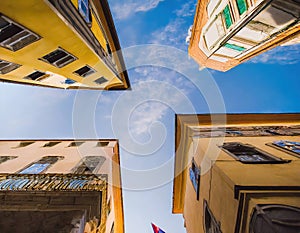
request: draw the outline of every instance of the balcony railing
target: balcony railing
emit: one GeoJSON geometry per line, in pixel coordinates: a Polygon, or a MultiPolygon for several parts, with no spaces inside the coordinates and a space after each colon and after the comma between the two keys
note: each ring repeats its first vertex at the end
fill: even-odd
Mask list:
{"type": "Polygon", "coordinates": [[[96,175],[92,174],[90,175],[68,174],[0,174],[0,191],[102,191],[106,189],[107,179],[107,175],[96,175]]]}

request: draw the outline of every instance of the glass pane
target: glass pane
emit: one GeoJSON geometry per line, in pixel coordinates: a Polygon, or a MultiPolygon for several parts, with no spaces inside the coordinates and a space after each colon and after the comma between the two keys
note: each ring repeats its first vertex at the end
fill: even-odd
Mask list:
{"type": "Polygon", "coordinates": [[[243,13],[247,11],[247,5],[245,0],[236,0],[236,1],[238,8],[239,14],[242,15],[243,13]]]}
{"type": "Polygon", "coordinates": [[[34,164],[33,164],[27,168],[20,172],[20,174],[38,174],[42,172],[51,164],[47,163],[39,164],[41,163],[36,163],[34,164]]]}
{"type": "Polygon", "coordinates": [[[238,157],[240,158],[239,159],[242,161],[258,161],[256,162],[261,161],[269,161],[265,159],[259,155],[250,155],[252,156],[248,155],[242,155],[238,157]]]}
{"type": "Polygon", "coordinates": [[[224,47],[232,49],[238,51],[243,51],[246,49],[244,47],[233,44],[226,43],[224,46],[224,47]]]}
{"type": "Polygon", "coordinates": [[[88,9],[87,8],[83,2],[82,1],[80,6],[81,10],[85,17],[86,17],[88,9]]]}
{"type": "Polygon", "coordinates": [[[93,81],[96,83],[100,85],[108,81],[106,78],[102,77],[99,78],[93,81]]]}
{"type": "Polygon", "coordinates": [[[232,19],[231,17],[229,5],[227,5],[223,11],[223,16],[225,20],[225,24],[227,29],[232,25],[232,19]]]}
{"type": "Polygon", "coordinates": [[[91,22],[90,18],[89,5],[88,0],[79,0],[78,3],[79,7],[79,11],[80,13],[88,24],[89,23],[91,22]]]}
{"type": "Polygon", "coordinates": [[[273,144],[283,149],[296,153],[300,155],[300,142],[289,141],[285,141],[281,140],[283,141],[277,141],[273,142],[273,144]]]}
{"type": "Polygon", "coordinates": [[[103,164],[105,162],[106,158],[102,156],[87,156],[80,162],[79,166],[75,169],[74,173],[77,174],[90,174],[94,172],[95,172],[96,168],[100,168],[103,164]]]}
{"type": "Polygon", "coordinates": [[[9,22],[4,19],[0,17],[0,27],[1,29],[8,26],[9,24],[9,22]]]}
{"type": "Polygon", "coordinates": [[[189,173],[190,179],[195,190],[197,195],[197,200],[198,198],[199,191],[200,179],[200,169],[195,162],[193,158],[191,166],[189,169],[189,173]]]}
{"type": "Polygon", "coordinates": [[[204,200],[204,224],[205,232],[208,233],[221,233],[220,227],[213,214],[209,208],[208,204],[206,200],[204,200]]]}
{"type": "Polygon", "coordinates": [[[70,79],[66,79],[65,82],[65,84],[74,84],[76,82],[74,80],[70,79]]]}

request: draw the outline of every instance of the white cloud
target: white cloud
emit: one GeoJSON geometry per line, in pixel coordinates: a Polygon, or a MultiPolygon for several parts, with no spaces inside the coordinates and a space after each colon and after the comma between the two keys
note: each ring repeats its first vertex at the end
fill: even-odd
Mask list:
{"type": "Polygon", "coordinates": [[[112,5],[112,10],[117,20],[118,19],[125,19],[131,16],[136,13],[141,12],[146,12],[151,10],[157,7],[160,2],[165,1],[163,0],[150,0],[146,1],[134,0],[128,1],[128,0],[121,3],[118,2],[118,3],[112,5]]]}
{"type": "Polygon", "coordinates": [[[195,0],[191,0],[182,5],[180,9],[176,10],[175,12],[178,17],[189,17],[194,16],[197,2],[195,0]]]}
{"type": "Polygon", "coordinates": [[[136,12],[144,12],[148,11],[157,7],[159,3],[163,1],[164,0],[151,0],[147,2],[144,1],[142,5],[139,6],[136,10],[136,12]]]}
{"type": "Polygon", "coordinates": [[[248,62],[255,63],[276,64],[284,65],[291,64],[295,64],[299,62],[300,62],[300,55],[299,57],[300,51],[300,44],[294,44],[296,45],[284,46],[279,46],[273,49],[253,58],[248,62]]]}
{"type": "Polygon", "coordinates": [[[208,86],[207,78],[209,78],[205,72],[199,72],[198,66],[192,59],[188,59],[188,56],[186,52],[175,47],[159,45],[140,45],[124,49],[123,53],[127,69],[129,69],[132,90],[119,93],[118,98],[100,98],[98,105],[105,109],[107,105],[111,106],[113,110],[111,114],[113,124],[115,128],[114,132],[123,134],[116,137],[124,139],[133,137],[138,139],[142,138],[145,139],[151,130],[159,124],[165,124],[169,122],[168,116],[174,116],[174,112],[179,113],[189,112],[194,113],[194,107],[190,99],[196,89],[202,92],[199,82],[204,82],[204,86],[208,86]]]}
{"type": "MultiPolygon", "coordinates": [[[[116,95],[103,96],[99,97],[98,106],[104,109],[109,108],[114,110],[110,113],[106,113],[106,119],[112,118],[117,115],[119,120],[122,116],[122,128],[123,124],[127,125],[126,129],[128,130],[127,135],[137,139],[143,136],[145,140],[153,123],[159,122],[163,123],[165,119],[164,117],[175,112],[181,112],[191,110],[191,106],[188,96],[193,87],[191,83],[186,81],[186,78],[174,71],[158,67],[148,66],[135,68],[131,73],[131,79],[135,79],[137,81],[132,84],[132,90],[125,92],[117,92],[116,95]]],[[[121,131],[125,133],[123,129],[121,131]]]]}
{"type": "MultiPolygon", "coordinates": [[[[138,67],[140,68],[135,68],[136,76],[138,76],[138,80],[137,85],[142,85],[146,80],[146,82],[157,81],[162,81],[167,84],[171,85],[179,89],[180,89],[180,91],[186,95],[188,95],[190,91],[193,87],[192,83],[187,81],[187,78],[177,73],[177,72],[158,67],[138,67]]],[[[154,94],[154,96],[159,93],[160,90],[153,90],[154,94]]],[[[189,66],[188,62],[186,66],[189,66]]],[[[177,101],[179,100],[174,100],[177,101]]]]}
{"type": "Polygon", "coordinates": [[[166,25],[166,26],[158,30],[154,31],[151,35],[150,43],[161,44],[169,45],[174,46],[177,48],[186,50],[187,49],[186,40],[186,36],[187,38],[189,28],[192,23],[196,5],[196,1],[194,0],[189,0],[178,8],[174,13],[175,13],[177,17],[166,25]]]}
{"type": "Polygon", "coordinates": [[[172,21],[163,28],[152,33],[152,38],[150,41],[150,43],[158,44],[162,44],[174,46],[178,48],[182,48],[182,49],[186,48],[185,39],[187,35],[188,31],[188,26],[185,25],[186,21],[180,18],[176,18],[174,21],[172,21]]]}
{"type": "Polygon", "coordinates": [[[140,67],[135,69],[136,75],[140,77],[138,83],[134,86],[132,96],[134,99],[139,98],[142,100],[146,100],[146,102],[141,102],[141,104],[133,109],[130,120],[130,126],[129,128],[132,135],[137,136],[148,133],[152,124],[156,122],[163,122],[165,116],[174,112],[184,111],[185,107],[191,111],[192,111],[189,104],[189,94],[193,87],[191,83],[187,81],[185,77],[173,71],[157,67],[140,67]]]}
{"type": "Polygon", "coordinates": [[[151,124],[155,122],[161,121],[162,118],[166,113],[169,107],[161,103],[148,101],[149,102],[144,103],[140,106],[134,110],[133,114],[132,114],[130,122],[131,122],[130,127],[131,132],[134,136],[138,136],[142,134],[147,133],[151,124]]]}

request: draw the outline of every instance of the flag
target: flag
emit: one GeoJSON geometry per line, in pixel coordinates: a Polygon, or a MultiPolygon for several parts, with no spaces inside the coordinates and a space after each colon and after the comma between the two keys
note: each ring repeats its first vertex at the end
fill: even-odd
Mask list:
{"type": "Polygon", "coordinates": [[[152,223],[152,227],[154,231],[154,233],[166,233],[164,231],[152,223]]]}

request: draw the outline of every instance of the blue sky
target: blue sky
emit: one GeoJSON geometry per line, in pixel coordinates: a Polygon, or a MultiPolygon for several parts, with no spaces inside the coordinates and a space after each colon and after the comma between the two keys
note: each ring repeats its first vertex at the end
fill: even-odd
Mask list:
{"type": "Polygon", "coordinates": [[[261,55],[225,73],[206,69],[200,70],[197,64],[188,58],[185,40],[189,26],[193,23],[196,0],[109,0],[129,74],[132,87],[132,91],[110,92],[63,90],[0,83],[0,135],[1,139],[32,138],[116,138],[120,140],[124,199],[125,221],[126,232],[131,233],[145,232],[152,233],[150,222],[155,223],[168,233],[185,233],[182,216],[171,214],[172,206],[172,192],[175,113],[254,112],[300,112],[299,72],[300,56],[300,45],[285,47],[279,47],[261,55]]]}

